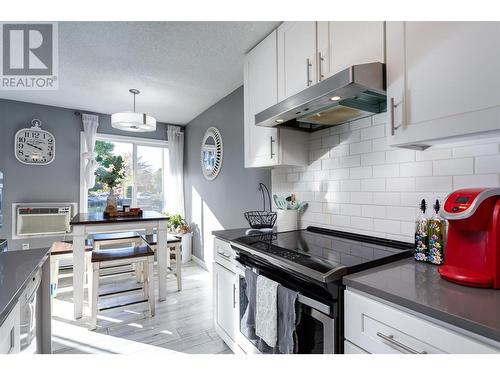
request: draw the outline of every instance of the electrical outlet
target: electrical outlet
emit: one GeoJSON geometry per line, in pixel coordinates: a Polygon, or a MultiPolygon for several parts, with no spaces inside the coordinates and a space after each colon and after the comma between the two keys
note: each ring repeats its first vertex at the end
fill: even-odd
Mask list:
{"type": "Polygon", "coordinates": [[[23,243],[22,246],[22,250],[28,250],[30,247],[29,243],[23,243]]]}

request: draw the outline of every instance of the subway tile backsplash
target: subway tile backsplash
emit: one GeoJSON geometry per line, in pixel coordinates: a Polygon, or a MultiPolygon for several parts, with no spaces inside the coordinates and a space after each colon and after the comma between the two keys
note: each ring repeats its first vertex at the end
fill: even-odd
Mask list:
{"type": "Polygon", "coordinates": [[[294,168],[278,167],[272,171],[272,190],[274,194],[282,195],[295,192],[298,199],[309,202],[309,207],[300,218],[300,227],[312,225],[413,242],[414,221],[420,200],[425,197],[430,207],[436,198],[442,200],[453,190],[468,187],[487,187],[500,186],[500,164],[499,139],[490,139],[463,143],[434,146],[423,152],[389,147],[386,141],[385,113],[309,134],[309,163],[307,167],[294,168]]]}

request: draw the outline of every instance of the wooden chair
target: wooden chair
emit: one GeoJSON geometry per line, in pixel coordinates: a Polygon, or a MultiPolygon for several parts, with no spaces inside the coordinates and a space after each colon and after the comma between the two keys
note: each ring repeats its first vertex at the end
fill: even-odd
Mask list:
{"type": "Polygon", "coordinates": [[[89,290],[91,313],[90,330],[96,329],[97,323],[97,312],[125,307],[144,303],[148,302],[151,317],[155,315],[154,280],[153,281],[154,272],[153,268],[154,262],[154,251],[147,245],[141,245],[131,247],[104,249],[94,250],[91,257],[92,267],[92,280],[89,286],[89,290]],[[143,264],[144,283],[142,287],[101,294],[99,296],[99,280],[100,270],[104,267],[126,265],[129,264],[143,264]],[[106,297],[133,292],[143,289],[144,299],[127,303],[98,309],[98,297],[106,297]]]}
{"type": "MultiPolygon", "coordinates": [[[[122,247],[125,245],[134,247],[142,243],[141,234],[132,231],[130,232],[122,232],[100,233],[92,235],[92,238],[94,250],[100,250],[102,246],[122,245],[118,247],[122,247]]],[[[101,272],[101,276],[110,276],[128,273],[131,271],[120,271],[112,270],[118,267],[107,267],[107,271],[101,272]]],[[[141,264],[133,264],[133,271],[135,274],[138,282],[143,282],[142,269],[140,270],[141,264]]],[[[119,267],[124,266],[125,264],[119,267]]]]}
{"type": "MultiPolygon", "coordinates": [[[[167,264],[168,270],[167,276],[170,274],[174,274],[177,280],[178,291],[182,291],[182,270],[181,247],[182,239],[168,233],[167,240],[167,248],[172,249],[175,259],[175,271],[170,266],[170,253],[167,259],[167,264]]],[[[146,235],[142,235],[143,242],[149,246],[155,251],[157,247],[157,234],[148,234],[146,235]]]]}
{"type": "MultiPolygon", "coordinates": [[[[56,297],[58,288],[59,272],[60,261],[66,259],[73,260],[73,245],[72,241],[57,241],[52,244],[50,251],[50,265],[51,293],[52,297],[56,297]]],[[[91,253],[93,248],[90,242],[91,241],[87,241],[85,248],[85,270],[87,283],[89,280],[88,276],[90,272],[91,261],[91,253]]]]}

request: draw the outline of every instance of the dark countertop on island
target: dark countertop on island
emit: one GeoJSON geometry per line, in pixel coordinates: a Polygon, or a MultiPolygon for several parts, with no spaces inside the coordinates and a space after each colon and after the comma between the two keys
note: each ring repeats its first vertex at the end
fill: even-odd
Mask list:
{"type": "Polygon", "coordinates": [[[0,325],[1,325],[16,303],[31,277],[39,266],[41,266],[48,256],[49,249],[33,249],[31,250],[7,251],[0,253],[0,325]]]}
{"type": "Polygon", "coordinates": [[[475,288],[463,286],[443,280],[438,273],[438,267],[430,264],[417,262],[412,259],[405,259],[343,277],[345,285],[420,313],[488,338],[500,341],[500,290],[475,288]]]}
{"type": "Polygon", "coordinates": [[[72,225],[79,225],[119,223],[149,221],[168,220],[168,217],[165,215],[155,211],[143,211],[142,216],[111,217],[104,217],[103,212],[97,213],[82,213],[75,215],[72,219],[70,223],[72,225]]]}

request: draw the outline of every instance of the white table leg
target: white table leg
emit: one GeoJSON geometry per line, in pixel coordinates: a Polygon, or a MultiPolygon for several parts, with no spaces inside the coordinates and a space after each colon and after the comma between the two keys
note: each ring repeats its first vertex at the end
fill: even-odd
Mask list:
{"type": "Polygon", "coordinates": [[[78,225],[73,227],[73,280],[74,318],[77,319],[81,318],[83,314],[84,282],[85,274],[84,269],[85,271],[85,226],[78,225]]]}
{"type": "Polygon", "coordinates": [[[167,278],[167,257],[169,253],[167,246],[167,231],[166,226],[164,221],[159,221],[157,225],[157,259],[158,269],[159,291],[159,301],[163,301],[166,300],[167,278]]]}
{"type": "Polygon", "coordinates": [[[150,313],[152,317],[155,315],[155,306],[154,283],[154,258],[152,257],[148,257],[147,262],[142,266],[148,271],[144,272],[147,274],[148,286],[147,284],[148,289],[147,292],[148,296],[148,300],[150,308],[150,313]]]}
{"type": "Polygon", "coordinates": [[[181,246],[180,244],[176,244],[175,248],[176,270],[176,274],[178,289],[178,291],[182,291],[182,269],[181,250],[181,246]]]}

